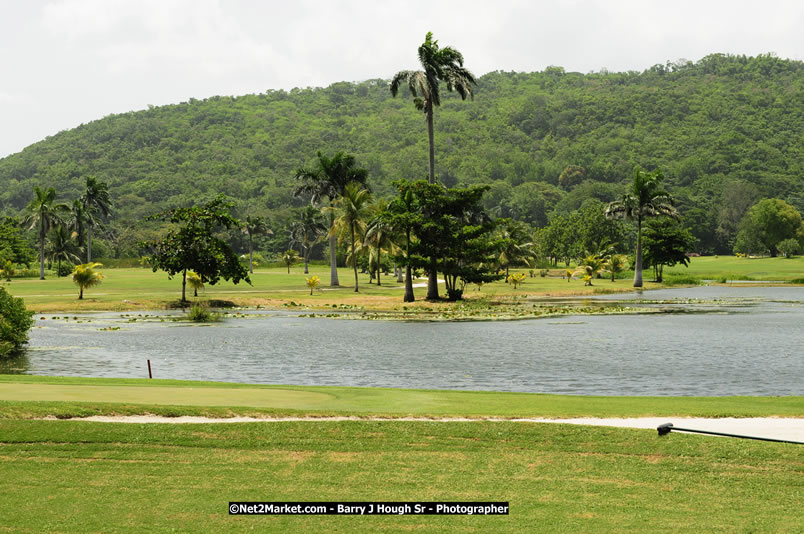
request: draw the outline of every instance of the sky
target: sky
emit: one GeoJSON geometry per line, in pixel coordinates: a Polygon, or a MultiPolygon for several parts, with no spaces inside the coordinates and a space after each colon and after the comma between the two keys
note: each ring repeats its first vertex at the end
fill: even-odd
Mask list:
{"type": "Polygon", "coordinates": [[[416,50],[430,30],[441,46],[454,46],[465,56],[465,65],[477,76],[496,70],[532,72],[553,65],[577,72],[643,70],[653,65],[683,59],[695,61],[711,53],[747,54],[773,53],[783,58],[804,60],[804,2],[793,0],[672,0],[461,0],[151,0],[0,0],[0,159],[46,137],[108,115],[218,95],[239,95],[297,87],[325,87],[335,82],[391,78],[397,70],[417,68],[416,50]]]}

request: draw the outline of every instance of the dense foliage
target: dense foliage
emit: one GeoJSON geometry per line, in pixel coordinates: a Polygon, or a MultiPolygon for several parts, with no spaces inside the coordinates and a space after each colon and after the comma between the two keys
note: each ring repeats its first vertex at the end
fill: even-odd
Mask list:
{"type": "Polygon", "coordinates": [[[153,250],[150,261],[153,271],[162,270],[166,271],[169,277],[182,273],[182,303],[186,300],[187,271],[195,272],[200,278],[202,283],[216,284],[220,279],[229,280],[236,284],[243,280],[251,284],[247,270],[241,263],[227,242],[216,235],[216,230],[238,228],[242,223],[230,215],[231,203],[227,202],[221,195],[203,205],[171,210],[153,217],[166,220],[174,225],[163,238],[156,241],[142,244],[153,250]]]}
{"type": "MultiPolygon", "coordinates": [[[[458,94],[445,92],[435,118],[436,175],[446,186],[490,185],[482,204],[495,215],[544,226],[551,214],[566,215],[591,197],[607,203],[620,196],[636,165],[648,170],[661,168],[685,223],[695,233],[697,251],[731,253],[744,211],[761,198],[777,197],[804,212],[804,63],[766,55],[752,57],[713,54],[695,63],[660,64],[641,72],[579,74],[552,67],[537,73],[492,72],[477,79],[473,101],[463,101],[458,94]]],[[[405,98],[392,98],[387,80],[335,84],[326,88],[282,90],[238,97],[214,97],[112,116],[54,135],[0,161],[0,211],[16,217],[31,200],[32,186],[55,187],[61,200],[83,195],[88,175],[107,183],[117,208],[106,236],[93,241],[93,256],[100,256],[103,246],[113,255],[139,255],[137,244],[155,230],[141,220],[153,212],[191,204],[222,192],[272,219],[274,228],[284,224],[310,198],[294,198],[295,169],[313,163],[316,152],[350,151],[368,171],[370,188],[381,197],[392,193],[392,180],[424,178],[428,170],[428,138],[423,115],[405,98]]],[[[288,246],[286,233],[278,232],[259,241],[279,253],[288,246]]],[[[248,250],[244,238],[239,251],[248,250]]]]}
{"type": "Polygon", "coordinates": [[[20,349],[28,340],[28,333],[34,322],[32,317],[33,312],[27,311],[23,299],[12,297],[4,288],[0,287],[0,357],[7,357],[12,355],[20,349]]]}

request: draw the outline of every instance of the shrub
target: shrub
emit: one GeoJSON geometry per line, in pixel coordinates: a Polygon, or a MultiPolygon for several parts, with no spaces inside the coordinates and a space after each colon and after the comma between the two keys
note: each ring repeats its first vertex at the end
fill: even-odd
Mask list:
{"type": "Polygon", "coordinates": [[[15,266],[11,260],[7,260],[4,265],[2,271],[2,275],[5,277],[6,281],[11,281],[11,277],[16,274],[15,266]]]}
{"type": "Polygon", "coordinates": [[[74,271],[76,266],[70,262],[63,262],[57,266],[57,277],[64,277],[72,275],[73,271],[74,271]]]}
{"type": "MultiPolygon", "coordinates": [[[[663,284],[668,286],[685,285],[701,285],[701,280],[695,276],[687,275],[672,275],[664,277],[663,284]]],[[[725,283],[725,278],[724,276],[722,283],[725,283]]]]}
{"type": "Polygon", "coordinates": [[[26,310],[23,299],[13,297],[7,293],[5,289],[0,287],[0,357],[7,357],[12,355],[20,350],[23,344],[27,343],[28,339],[28,332],[33,325],[33,313],[26,310]]]}
{"type": "Polygon", "coordinates": [[[524,282],[526,275],[523,273],[516,273],[509,276],[508,280],[514,285],[514,289],[517,289],[518,285],[524,282]]]}
{"type": "Polygon", "coordinates": [[[217,314],[211,312],[204,307],[198,304],[194,304],[191,308],[187,315],[187,319],[194,322],[213,322],[219,319],[218,318],[217,314]]]}
{"type": "Polygon", "coordinates": [[[313,295],[313,291],[320,285],[320,279],[319,277],[314,275],[314,276],[304,279],[306,280],[306,284],[310,290],[310,294],[313,295]]]}
{"type": "Polygon", "coordinates": [[[798,240],[791,238],[781,241],[777,246],[778,250],[780,251],[785,258],[789,258],[799,253],[800,248],[798,240]]]}
{"type": "Polygon", "coordinates": [[[546,269],[541,269],[539,272],[540,277],[546,277],[548,273],[548,270],[546,269]]]}
{"type": "Polygon", "coordinates": [[[72,279],[75,284],[79,286],[79,300],[83,299],[83,293],[85,289],[91,288],[101,284],[104,277],[102,272],[95,270],[103,266],[98,262],[76,265],[72,273],[72,279]]]}

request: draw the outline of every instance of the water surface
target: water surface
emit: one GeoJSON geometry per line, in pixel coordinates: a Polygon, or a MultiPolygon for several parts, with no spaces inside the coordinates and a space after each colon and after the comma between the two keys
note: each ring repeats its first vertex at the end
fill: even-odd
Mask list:
{"type": "Polygon", "coordinates": [[[583,303],[650,299],[648,306],[663,306],[693,313],[575,316],[517,321],[430,323],[313,318],[301,318],[289,312],[276,312],[250,318],[229,318],[208,327],[109,312],[105,313],[37,317],[27,356],[7,364],[5,371],[42,375],[124,377],[147,377],[146,359],[150,359],[156,378],[227,381],[253,383],[455,389],[610,395],[804,395],[804,288],[698,287],[584,298],[583,303]]]}

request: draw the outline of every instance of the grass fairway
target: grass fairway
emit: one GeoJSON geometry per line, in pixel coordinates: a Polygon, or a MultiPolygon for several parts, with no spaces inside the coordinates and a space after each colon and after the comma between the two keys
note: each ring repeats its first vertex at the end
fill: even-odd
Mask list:
{"type": "Polygon", "coordinates": [[[217,425],[142,425],[81,422],[0,420],[0,531],[20,533],[45,532],[399,532],[777,532],[800,532],[804,514],[800,504],[804,467],[801,446],[674,434],[660,438],[652,431],[516,423],[336,422],[296,422],[217,425]],[[510,516],[470,516],[274,516],[232,517],[226,512],[229,500],[264,501],[510,501],[510,516]]]}
{"type": "Polygon", "coordinates": [[[421,415],[444,416],[546,417],[664,415],[735,416],[804,415],[804,398],[591,397],[483,392],[249,385],[161,380],[18,376],[0,377],[0,532],[311,532],[679,532],[798,532],[804,518],[800,503],[804,459],[801,446],[679,434],[658,437],[656,431],[509,422],[318,421],[217,424],[134,424],[22,419],[50,415],[66,417],[100,414],[229,415],[421,415]],[[509,516],[228,516],[228,501],[510,501],[509,516]]]}
{"type": "MultiPolygon", "coordinates": [[[[665,269],[665,274],[691,275],[704,279],[717,280],[724,276],[729,280],[735,280],[748,279],[760,281],[784,281],[804,278],[804,255],[791,258],[740,258],[732,256],[711,256],[709,257],[695,257],[690,259],[690,265],[686,268],[680,266],[665,269]]],[[[646,275],[650,276],[651,272],[646,270],[646,275]]]]}
{"type": "Polygon", "coordinates": [[[804,417],[804,397],[601,397],[498,392],[302,386],[270,386],[165,380],[64,377],[41,377],[26,375],[0,375],[0,418],[67,417],[112,414],[135,415],[139,414],[228,416],[239,415],[321,415],[471,417],[515,418],[520,417],[626,417],[649,416],[745,417],[781,416],[804,417]]]}
{"type": "MultiPolygon", "coordinates": [[[[354,293],[354,278],[350,269],[339,269],[341,287],[325,286],[311,296],[305,282],[307,276],[318,275],[324,284],[329,281],[329,267],[311,264],[309,275],[303,275],[303,268],[292,268],[290,275],[282,268],[258,269],[251,277],[253,285],[222,282],[214,286],[209,286],[198,295],[200,300],[218,299],[231,301],[240,306],[260,306],[276,308],[291,301],[306,306],[328,308],[335,304],[386,310],[402,309],[403,286],[391,277],[383,277],[382,286],[368,283],[368,275],[360,275],[359,293],[354,293]]],[[[113,311],[162,309],[169,303],[179,300],[181,293],[181,281],[178,277],[170,281],[164,273],[141,268],[101,269],[105,277],[101,285],[85,292],[83,300],[79,301],[77,288],[69,278],[48,277],[45,281],[34,279],[17,279],[3,285],[12,296],[24,298],[27,308],[39,313],[73,311],[109,310],[113,311]]],[[[466,296],[470,298],[485,297],[490,298],[529,294],[552,295],[583,295],[603,291],[627,291],[632,289],[630,280],[602,280],[593,287],[585,287],[580,280],[567,281],[558,277],[530,278],[515,291],[512,286],[503,282],[488,284],[480,290],[473,286],[466,289],[466,296]]],[[[416,303],[407,305],[411,309],[431,309],[453,305],[449,303],[431,303],[423,301],[426,295],[426,279],[416,280],[416,303]]],[[[646,288],[662,287],[658,284],[647,283],[646,288]]],[[[196,300],[188,289],[188,300],[196,300]]],[[[445,291],[442,283],[441,292],[445,291]]]]}

